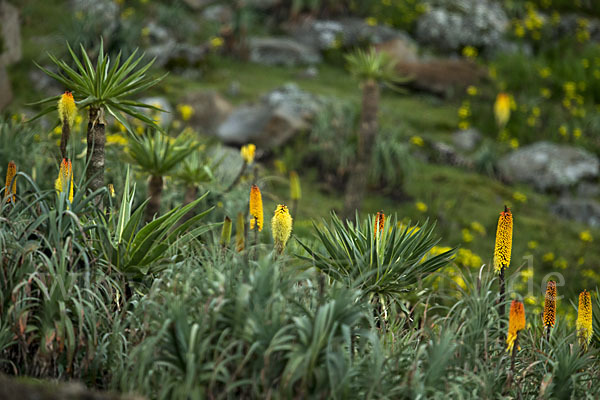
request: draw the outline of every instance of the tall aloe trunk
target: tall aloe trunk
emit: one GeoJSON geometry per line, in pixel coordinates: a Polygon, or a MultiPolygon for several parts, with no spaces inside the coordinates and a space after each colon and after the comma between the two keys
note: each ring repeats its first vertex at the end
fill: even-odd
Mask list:
{"type": "Polygon", "coordinates": [[[149,222],[159,213],[163,187],[163,176],[158,176],[152,175],[148,184],[148,195],[150,199],[146,208],[145,213],[145,221],[149,222]]]}
{"type": "Polygon", "coordinates": [[[90,107],[89,112],[89,117],[87,133],[87,152],[86,161],[88,165],[87,170],[86,177],[89,182],[89,188],[94,191],[104,186],[105,144],[105,128],[104,111],[102,108],[90,107]]]}
{"type": "Polygon", "coordinates": [[[346,188],[344,208],[344,215],[348,218],[352,217],[355,211],[359,209],[363,200],[366,191],[373,149],[378,129],[377,116],[379,106],[380,94],[379,86],[375,80],[370,79],[363,82],[362,97],[362,105],[356,161],[350,175],[346,188]]]}

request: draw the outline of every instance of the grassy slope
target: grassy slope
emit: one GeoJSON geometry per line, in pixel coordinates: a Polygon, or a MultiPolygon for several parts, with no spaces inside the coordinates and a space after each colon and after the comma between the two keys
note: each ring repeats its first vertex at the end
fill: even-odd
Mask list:
{"type": "MultiPolygon", "coordinates": [[[[443,237],[442,244],[467,248],[479,255],[488,264],[491,260],[498,215],[505,203],[512,207],[515,219],[512,268],[519,267],[527,268],[527,256],[533,255],[534,279],[535,283],[533,295],[539,295],[542,291],[539,284],[548,272],[555,271],[565,275],[566,291],[573,292],[582,288],[596,286],[596,282],[580,274],[583,269],[594,269],[600,260],[600,253],[593,245],[582,242],[579,237],[580,232],[590,228],[584,225],[564,220],[550,214],[547,208],[554,198],[535,192],[525,185],[509,186],[487,176],[447,166],[418,163],[406,184],[406,190],[414,201],[400,203],[372,192],[365,202],[364,211],[371,213],[381,210],[414,221],[430,218],[438,220],[439,231],[443,237]],[[475,221],[485,227],[485,234],[478,233],[469,227],[475,221]],[[418,212],[415,201],[423,201],[429,207],[425,213],[418,212]],[[463,240],[463,231],[466,227],[474,237],[470,243],[463,240]],[[513,196],[518,191],[527,197],[526,202],[517,202],[513,196]],[[554,261],[543,261],[543,256],[553,252],[554,261]],[[530,241],[538,242],[537,248],[529,248],[530,241]],[[566,269],[563,262],[556,262],[560,257],[567,261],[566,269]]],[[[309,80],[298,79],[301,68],[289,69],[237,63],[229,60],[216,60],[213,70],[202,81],[193,84],[174,75],[168,78],[169,91],[192,90],[196,88],[214,88],[224,93],[233,80],[240,82],[241,92],[239,98],[229,98],[234,103],[255,100],[258,95],[287,82],[294,81],[303,89],[316,93],[334,96],[358,102],[360,94],[357,85],[343,70],[329,66],[320,66],[318,78],[309,80]]],[[[407,132],[438,140],[448,140],[457,123],[457,104],[419,95],[403,95],[387,91],[383,95],[380,117],[383,126],[408,126],[407,132]]],[[[340,195],[326,190],[315,180],[316,174],[308,170],[303,177],[303,197],[300,214],[296,221],[296,231],[303,236],[310,232],[310,219],[327,216],[331,209],[341,210],[342,202],[340,195]]],[[[287,186],[283,183],[275,191],[282,201],[287,197],[287,186]]],[[[265,212],[275,208],[275,201],[266,200],[265,212]]],[[[598,231],[591,229],[593,237],[600,237],[598,231]]],[[[526,293],[523,287],[521,293],[526,293]]]]}
{"type": "MultiPolygon", "coordinates": [[[[554,270],[565,274],[569,291],[597,284],[581,276],[582,269],[593,269],[600,261],[600,252],[591,244],[584,244],[579,238],[579,233],[588,227],[558,219],[547,212],[550,197],[534,193],[527,187],[509,187],[485,176],[446,166],[419,164],[406,183],[406,191],[417,201],[422,201],[429,206],[427,212],[420,213],[412,202],[399,203],[372,192],[366,200],[364,210],[371,213],[380,209],[414,221],[428,217],[437,219],[444,245],[461,246],[472,250],[488,262],[492,254],[497,217],[504,204],[512,205],[515,216],[513,266],[522,265],[524,255],[533,254],[535,272],[554,270]],[[475,221],[485,226],[485,235],[473,232],[474,240],[468,244],[463,241],[462,230],[475,221]],[[551,253],[568,261],[566,270],[553,266],[551,261],[543,263],[542,254],[551,253]],[[525,203],[515,203],[512,196],[517,189],[528,197],[525,203]],[[539,247],[533,250],[528,248],[528,241],[538,241],[539,247]],[[576,265],[583,258],[583,265],[576,265]]],[[[268,67],[215,58],[208,73],[200,80],[194,81],[171,74],[161,86],[155,90],[156,94],[163,94],[175,101],[187,90],[214,88],[225,94],[232,81],[239,81],[241,89],[239,96],[228,99],[235,104],[256,99],[258,95],[287,82],[294,81],[303,89],[316,93],[347,99],[358,103],[360,94],[357,84],[340,68],[324,65],[320,67],[317,79],[298,79],[303,69],[268,67]]],[[[11,68],[16,94],[16,105],[39,98],[39,94],[32,91],[26,74],[32,60],[44,61],[46,50],[52,51],[62,42],[55,29],[63,17],[63,0],[48,0],[44,1],[24,0],[21,7],[24,19],[23,31],[24,53],[23,61],[11,68]],[[52,35],[49,42],[38,41],[37,37],[52,35]]],[[[428,97],[384,92],[381,106],[381,124],[387,127],[406,126],[406,132],[432,138],[447,140],[457,123],[457,104],[428,97]]],[[[340,195],[322,190],[311,171],[302,176],[304,196],[301,205],[301,212],[296,221],[296,233],[309,234],[310,219],[327,216],[331,209],[340,209],[342,202],[340,195]]],[[[284,184],[275,189],[274,196],[286,197],[287,189],[284,184]]],[[[267,213],[274,208],[275,200],[266,199],[265,209],[267,213]]],[[[535,281],[540,282],[544,274],[536,273],[535,281]]],[[[592,230],[592,236],[600,238],[600,232],[592,230]]]]}

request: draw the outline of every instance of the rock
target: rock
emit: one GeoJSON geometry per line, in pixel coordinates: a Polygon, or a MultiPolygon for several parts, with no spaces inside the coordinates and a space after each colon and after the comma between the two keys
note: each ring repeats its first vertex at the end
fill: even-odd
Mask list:
{"type": "Polygon", "coordinates": [[[472,128],[465,130],[458,130],[452,134],[452,139],[455,146],[460,150],[468,152],[473,151],[481,141],[482,137],[481,133],[477,129],[472,128]]]}
{"type": "Polygon", "coordinates": [[[203,12],[202,17],[206,20],[216,22],[218,22],[225,25],[231,23],[233,16],[233,10],[229,7],[225,5],[220,4],[216,4],[206,7],[203,12]]]}
{"type": "Polygon", "coordinates": [[[453,91],[457,91],[463,92],[466,87],[470,85],[476,85],[480,79],[485,78],[485,71],[475,63],[471,61],[463,59],[433,59],[428,61],[406,62],[399,62],[396,66],[396,70],[399,75],[411,78],[405,85],[413,89],[432,93],[441,96],[449,96],[453,91]]]}
{"type": "Polygon", "coordinates": [[[193,10],[201,10],[210,5],[210,4],[214,2],[214,0],[183,0],[185,4],[193,10]]]}
{"type": "Polygon", "coordinates": [[[140,102],[154,106],[164,110],[164,112],[155,111],[150,109],[142,108],[141,109],[142,112],[147,115],[157,117],[159,121],[160,126],[165,128],[169,126],[173,119],[173,109],[170,103],[163,97],[148,97],[139,100],[140,102]]]}
{"type": "Polygon", "coordinates": [[[193,112],[188,122],[191,126],[203,133],[216,134],[217,127],[226,120],[233,110],[233,106],[216,91],[211,90],[207,91],[201,91],[188,93],[181,100],[182,104],[192,106],[193,112]]]}
{"type": "Polygon", "coordinates": [[[452,146],[445,143],[439,142],[430,142],[429,145],[431,152],[429,159],[433,162],[457,167],[461,167],[469,169],[473,167],[473,163],[469,160],[457,152],[452,146]]]}
{"type": "Polygon", "coordinates": [[[586,182],[582,182],[577,185],[576,194],[577,197],[584,198],[600,197],[600,184],[596,183],[586,182]]]}
{"type": "Polygon", "coordinates": [[[551,211],[559,216],[595,227],[600,226],[600,202],[592,199],[583,198],[562,197],[555,204],[551,205],[551,211]]]}
{"type": "Polygon", "coordinates": [[[531,184],[539,191],[557,191],[566,189],[586,179],[599,177],[599,162],[596,156],[580,148],[546,142],[538,142],[518,149],[501,158],[498,163],[499,172],[504,179],[510,182],[522,182],[531,184]]]}
{"type": "Polygon", "coordinates": [[[145,53],[150,57],[156,58],[154,65],[158,67],[164,67],[168,69],[178,69],[195,68],[201,65],[209,54],[209,50],[208,46],[200,45],[192,45],[185,43],[176,43],[170,39],[168,42],[148,47],[145,53]]]}
{"type": "Polygon", "coordinates": [[[5,107],[9,105],[12,100],[13,95],[9,78],[6,69],[3,65],[0,65],[0,93],[2,94],[0,97],[0,111],[4,109],[5,107]]]}
{"type": "Polygon", "coordinates": [[[118,4],[111,0],[71,0],[73,11],[76,16],[79,12],[82,15],[86,30],[91,37],[96,36],[103,36],[106,47],[119,26],[120,16],[120,9],[118,4]]]}
{"type": "Polygon", "coordinates": [[[370,26],[362,19],[349,17],[336,20],[321,20],[308,18],[296,23],[291,23],[284,26],[284,30],[298,41],[314,49],[321,50],[327,50],[339,46],[347,48],[368,44],[378,44],[400,38],[406,43],[414,43],[407,33],[382,25],[370,26]]]}
{"type": "Polygon", "coordinates": [[[240,150],[236,148],[225,146],[214,146],[207,149],[207,156],[217,164],[212,171],[216,181],[221,183],[224,187],[228,187],[233,183],[242,167],[244,162],[240,154],[240,150]]]}
{"type": "Polygon", "coordinates": [[[19,12],[17,8],[7,2],[0,1],[0,66],[7,66],[20,60],[22,55],[21,48],[21,40],[20,29],[19,12]]]}
{"type": "Polygon", "coordinates": [[[288,84],[264,95],[258,104],[241,106],[232,112],[229,116],[217,129],[217,135],[224,143],[240,145],[251,142],[264,149],[269,149],[280,146],[297,134],[310,128],[312,123],[312,119],[321,106],[320,100],[313,95],[302,91],[294,84],[288,84]]]}
{"type": "Polygon", "coordinates": [[[280,38],[268,37],[266,38],[251,38],[249,41],[249,47],[250,61],[266,65],[278,65],[291,66],[313,64],[321,62],[321,57],[319,53],[308,47],[290,38],[280,38]]]}
{"type": "Polygon", "coordinates": [[[600,19],[587,16],[570,13],[563,13],[561,16],[557,29],[554,30],[554,36],[557,40],[568,36],[577,34],[577,32],[581,30],[581,24],[586,23],[586,29],[589,34],[590,40],[600,42],[600,19]]]}
{"type": "Polygon", "coordinates": [[[443,51],[456,51],[465,46],[471,46],[481,49],[494,47],[503,37],[509,23],[508,17],[500,4],[490,0],[429,0],[429,11],[419,17],[417,21],[416,38],[421,43],[434,46],[443,51]]]}
{"type": "Polygon", "coordinates": [[[376,51],[386,53],[394,63],[405,62],[418,62],[418,49],[416,45],[413,41],[407,41],[402,38],[397,38],[381,43],[375,46],[376,51]]]}

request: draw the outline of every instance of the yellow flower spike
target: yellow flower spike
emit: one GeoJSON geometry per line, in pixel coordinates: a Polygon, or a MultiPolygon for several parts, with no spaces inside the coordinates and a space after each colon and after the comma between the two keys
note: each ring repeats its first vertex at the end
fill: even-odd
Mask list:
{"type": "Polygon", "coordinates": [[[290,174],[290,194],[291,200],[300,200],[302,195],[301,190],[301,185],[300,180],[298,175],[295,171],[291,171],[290,174]]]}
{"type": "Polygon", "coordinates": [[[374,232],[374,236],[377,237],[377,235],[381,232],[383,232],[385,224],[385,215],[382,210],[381,212],[377,212],[375,220],[374,232]]]}
{"type": "Polygon", "coordinates": [[[252,185],[250,195],[249,207],[250,217],[251,215],[250,224],[250,230],[253,230],[256,226],[259,232],[262,231],[264,219],[263,213],[263,209],[262,198],[260,190],[257,185],[252,185]]]}
{"type": "Polygon", "coordinates": [[[77,107],[74,100],[72,93],[69,91],[65,91],[58,101],[58,111],[61,124],[68,124],[69,128],[73,126],[77,112],[77,107]]]}
{"type": "Polygon", "coordinates": [[[243,213],[239,212],[237,217],[236,226],[236,251],[240,252],[244,250],[245,246],[245,224],[244,217],[243,213]]]}
{"type": "Polygon", "coordinates": [[[274,213],[271,223],[273,240],[275,248],[278,254],[282,253],[291,234],[293,220],[286,205],[278,205],[274,213]]]}
{"type": "MultiPolygon", "coordinates": [[[[508,333],[506,341],[507,345],[507,352],[512,351],[519,331],[525,329],[526,324],[525,321],[525,316],[524,307],[523,303],[517,300],[513,300],[511,304],[509,316],[509,322],[508,333]]],[[[520,346],[516,349],[519,350],[520,346]]]]}
{"type": "Polygon", "coordinates": [[[240,153],[246,164],[250,164],[254,161],[255,155],[256,146],[253,144],[249,144],[241,147],[240,153]]]}
{"type": "Polygon", "coordinates": [[[508,122],[510,118],[511,108],[511,100],[509,95],[505,93],[501,92],[497,96],[494,106],[494,112],[497,124],[500,129],[504,128],[508,122]]]}
{"type": "Polygon", "coordinates": [[[495,245],[494,256],[494,267],[496,272],[498,272],[509,267],[511,255],[512,244],[513,222],[512,214],[509,208],[505,206],[505,211],[501,212],[498,222],[495,245]]]}
{"type": "Polygon", "coordinates": [[[108,188],[110,196],[114,198],[115,197],[115,193],[114,186],[112,183],[109,183],[108,186],[108,188]]]}
{"type": "Polygon", "coordinates": [[[4,197],[7,202],[15,202],[16,190],[16,164],[12,161],[10,161],[7,168],[6,177],[5,190],[4,197]]]}
{"type": "Polygon", "coordinates": [[[68,195],[69,202],[73,202],[73,182],[72,165],[71,161],[67,159],[63,159],[60,168],[58,177],[55,182],[55,188],[60,194],[64,191],[69,190],[69,197],[68,195]]]}
{"type": "Polygon", "coordinates": [[[577,336],[581,345],[586,349],[589,344],[592,337],[593,332],[592,319],[592,307],[590,293],[585,290],[579,294],[579,300],[578,315],[576,323],[577,336]]]}
{"type": "Polygon", "coordinates": [[[545,327],[554,327],[555,323],[556,313],[556,301],[557,295],[556,282],[552,281],[548,281],[547,285],[543,315],[543,323],[545,327]]]}

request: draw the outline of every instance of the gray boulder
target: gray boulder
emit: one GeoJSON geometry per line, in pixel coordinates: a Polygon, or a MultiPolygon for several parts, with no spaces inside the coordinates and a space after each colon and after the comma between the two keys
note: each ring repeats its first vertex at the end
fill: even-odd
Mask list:
{"type": "Polygon", "coordinates": [[[19,13],[17,8],[7,2],[0,1],[0,66],[6,66],[19,61],[22,55],[20,30],[19,13]]]}
{"type": "Polygon", "coordinates": [[[312,48],[320,50],[325,50],[330,49],[339,44],[343,47],[350,47],[367,44],[378,44],[397,39],[401,39],[406,43],[412,46],[414,42],[406,33],[383,25],[378,25],[372,26],[368,24],[362,19],[349,17],[336,20],[321,20],[308,18],[298,23],[292,23],[284,26],[284,30],[298,41],[312,48]]]}
{"type": "Polygon", "coordinates": [[[482,137],[481,133],[477,129],[472,128],[465,130],[458,130],[452,134],[452,139],[454,144],[457,149],[468,152],[473,151],[481,141],[482,137]]]}
{"type": "Polygon", "coordinates": [[[468,45],[484,49],[494,47],[502,40],[509,23],[509,19],[499,2],[488,0],[429,0],[429,11],[422,15],[417,21],[416,38],[421,43],[434,46],[444,51],[456,51],[463,47],[468,45]]]}
{"type": "Polygon", "coordinates": [[[263,96],[258,104],[245,105],[234,110],[224,122],[217,128],[217,135],[224,143],[239,145],[251,142],[264,149],[270,149],[282,145],[300,132],[310,129],[313,117],[321,106],[318,98],[308,93],[301,91],[295,84],[288,84],[263,96]]]}
{"type": "Polygon", "coordinates": [[[187,93],[182,99],[181,103],[191,106],[193,110],[193,114],[188,122],[191,126],[203,133],[215,134],[218,126],[226,120],[233,110],[231,103],[221,96],[217,91],[211,90],[204,90],[187,93]]]}
{"type": "Polygon", "coordinates": [[[592,227],[600,227],[600,202],[587,198],[582,198],[562,197],[555,204],[551,205],[551,211],[556,214],[564,218],[572,220],[589,225],[592,227]]]}
{"type": "Polygon", "coordinates": [[[250,60],[253,62],[266,65],[277,65],[292,66],[318,63],[322,61],[320,54],[313,49],[298,42],[290,38],[270,37],[264,38],[251,38],[249,41],[249,48],[250,60]]]}
{"type": "Polygon", "coordinates": [[[531,184],[539,191],[558,191],[566,189],[586,179],[599,177],[599,162],[596,156],[580,148],[546,142],[539,142],[521,148],[510,153],[499,160],[498,167],[503,178],[510,182],[522,182],[531,184]]]}

